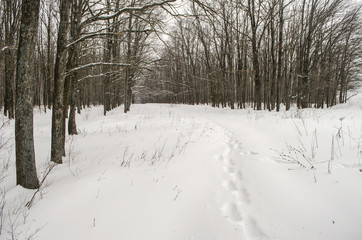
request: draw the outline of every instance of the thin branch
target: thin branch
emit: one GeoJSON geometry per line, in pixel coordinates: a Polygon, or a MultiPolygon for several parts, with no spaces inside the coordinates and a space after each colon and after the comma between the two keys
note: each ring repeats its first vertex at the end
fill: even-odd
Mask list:
{"type": "Polygon", "coordinates": [[[94,63],[92,63],[84,65],[68,70],[66,74],[70,74],[76,71],[83,70],[83,69],[92,67],[97,66],[115,66],[124,67],[131,66],[131,64],[115,63],[98,62],[94,63]]]}
{"type": "Polygon", "coordinates": [[[82,24],[83,26],[93,22],[100,21],[104,20],[103,21],[112,19],[116,17],[117,17],[123,13],[133,11],[142,11],[158,6],[160,6],[173,2],[177,1],[175,0],[164,0],[164,1],[147,4],[143,6],[139,7],[125,7],[121,9],[117,12],[116,13],[105,16],[99,16],[97,15],[84,21],[82,24]]]}

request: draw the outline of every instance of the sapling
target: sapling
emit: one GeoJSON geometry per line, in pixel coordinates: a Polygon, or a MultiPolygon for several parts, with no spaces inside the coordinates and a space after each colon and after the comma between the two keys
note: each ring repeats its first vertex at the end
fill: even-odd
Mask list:
{"type": "Polygon", "coordinates": [[[302,136],[302,134],[299,128],[296,124],[294,120],[292,120],[293,124],[299,135],[300,136],[302,136]]]}
{"type": "Polygon", "coordinates": [[[13,217],[12,219],[11,214],[8,214],[8,229],[6,229],[6,233],[7,232],[10,237],[11,235],[11,240],[15,240],[18,239],[21,233],[21,231],[18,231],[18,229],[20,225],[18,221],[18,219],[19,215],[16,215],[14,219],[13,217]]]}
{"type": "Polygon", "coordinates": [[[32,240],[37,238],[37,236],[36,235],[48,224],[44,224],[44,225],[36,229],[32,232],[28,234],[29,233],[26,233],[25,240],[32,240]]]}
{"type": "Polygon", "coordinates": [[[45,183],[48,176],[53,169],[57,164],[49,163],[49,165],[47,169],[46,168],[45,173],[42,180],[41,181],[39,185],[39,187],[34,193],[32,197],[25,205],[28,209],[30,209],[35,199],[36,194],[41,192],[43,190],[44,184],[45,183]]]}
{"type": "Polygon", "coordinates": [[[80,153],[76,151],[75,152],[76,147],[75,145],[74,136],[72,135],[67,138],[67,152],[68,164],[70,167],[71,163],[72,162],[73,162],[80,153]]]}
{"type": "Polygon", "coordinates": [[[121,166],[124,166],[126,163],[126,157],[128,154],[129,146],[126,146],[124,152],[123,151],[123,156],[121,164],[121,166]]]}
{"type": "Polygon", "coordinates": [[[308,136],[308,133],[307,128],[305,123],[305,119],[303,118],[302,118],[302,124],[304,128],[306,136],[308,136]]]}
{"type": "Polygon", "coordinates": [[[334,159],[334,136],[332,136],[332,140],[331,151],[331,155],[330,159],[328,163],[328,173],[331,174],[331,164],[334,159]]]}
{"type": "Polygon", "coordinates": [[[1,166],[0,173],[0,183],[4,180],[6,176],[6,172],[8,171],[12,164],[11,162],[11,158],[13,149],[12,145],[10,143],[12,139],[11,137],[6,135],[5,132],[5,127],[9,124],[9,120],[4,121],[4,119],[0,125],[0,161],[1,166]]]}
{"type": "Polygon", "coordinates": [[[5,189],[2,189],[0,193],[0,235],[1,237],[3,227],[4,225],[4,217],[5,217],[4,213],[6,202],[6,193],[5,189]]]}
{"type": "Polygon", "coordinates": [[[123,159],[122,157],[121,167],[126,167],[130,168],[132,160],[134,156],[134,153],[133,153],[129,156],[128,157],[129,151],[129,146],[126,146],[126,147],[123,153],[123,159]]]}
{"type": "Polygon", "coordinates": [[[178,198],[182,191],[182,189],[181,189],[176,185],[173,190],[174,192],[175,190],[176,194],[174,197],[173,201],[176,201],[177,197],[178,198]]]}

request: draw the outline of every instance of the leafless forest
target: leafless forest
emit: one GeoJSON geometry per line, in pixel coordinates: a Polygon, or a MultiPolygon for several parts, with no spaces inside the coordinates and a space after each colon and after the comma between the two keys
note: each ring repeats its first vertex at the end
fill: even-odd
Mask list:
{"type": "MultiPolygon", "coordinates": [[[[113,108],[123,105],[125,113],[129,111],[132,103],[159,102],[164,103],[209,104],[216,107],[267,109],[279,111],[283,105],[288,110],[294,103],[300,108],[314,107],[319,108],[328,107],[348,101],[348,91],[356,86],[361,79],[362,56],[361,3],[346,0],[137,0],[0,0],[0,105],[7,118],[16,118],[17,140],[17,169],[21,169],[21,158],[32,158],[32,125],[22,124],[32,122],[32,107],[39,107],[46,111],[52,111],[52,142],[51,161],[58,163],[63,162],[65,134],[77,134],[75,114],[92,105],[104,105],[104,115],[113,108]],[[20,148],[28,148],[22,154],[20,148]],[[68,129],[64,128],[68,120],[68,129]]],[[[37,180],[20,180],[26,176],[19,173],[18,183],[30,188],[38,188],[37,180]]],[[[25,172],[36,168],[30,165],[23,167],[25,172]]]]}

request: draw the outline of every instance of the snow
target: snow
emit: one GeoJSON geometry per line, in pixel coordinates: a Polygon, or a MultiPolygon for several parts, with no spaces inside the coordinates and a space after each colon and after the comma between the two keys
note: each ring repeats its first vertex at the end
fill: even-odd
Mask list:
{"type": "MultiPolygon", "coordinates": [[[[213,108],[209,106],[193,106],[158,104],[132,105],[132,112],[123,115],[121,107],[104,116],[102,107],[94,107],[83,110],[82,114],[77,116],[79,135],[67,138],[66,149],[67,155],[63,164],[55,166],[47,177],[30,208],[24,207],[36,191],[15,186],[14,121],[9,121],[1,130],[1,140],[11,139],[0,151],[1,162],[0,239],[140,239],[176,240],[195,239],[252,239],[276,239],[281,240],[298,239],[361,239],[362,203],[362,100],[362,94],[357,94],[346,104],[327,109],[310,109],[275,112],[255,111],[251,109],[237,110],[213,108]]],[[[51,166],[50,153],[51,113],[35,109],[34,113],[35,145],[38,174],[40,181],[51,166]]]]}

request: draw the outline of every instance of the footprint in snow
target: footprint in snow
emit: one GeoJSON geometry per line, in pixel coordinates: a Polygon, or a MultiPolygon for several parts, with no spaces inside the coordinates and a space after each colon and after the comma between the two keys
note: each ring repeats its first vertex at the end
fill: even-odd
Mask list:
{"type": "Polygon", "coordinates": [[[237,143],[234,144],[234,149],[237,150],[241,150],[242,148],[242,144],[237,142],[237,143]]]}
{"type": "Polygon", "coordinates": [[[231,148],[229,148],[228,145],[224,151],[223,156],[226,157],[231,153],[231,148]]]}
{"type": "Polygon", "coordinates": [[[232,222],[236,224],[239,223],[241,223],[242,219],[241,215],[237,207],[234,203],[226,203],[222,206],[221,210],[224,216],[225,217],[229,219],[232,222]]]}
{"type": "Polygon", "coordinates": [[[231,166],[224,166],[223,168],[226,173],[232,175],[234,172],[234,168],[231,166]]]}
{"type": "Polygon", "coordinates": [[[258,155],[258,153],[257,152],[249,151],[248,150],[247,155],[258,155]]]}
{"type": "Polygon", "coordinates": [[[234,166],[234,161],[230,158],[225,157],[224,160],[225,165],[230,167],[234,166]]]}
{"type": "Polygon", "coordinates": [[[240,151],[240,153],[239,154],[243,156],[247,155],[250,156],[255,156],[259,154],[257,152],[247,151],[240,151]]]}
{"type": "Polygon", "coordinates": [[[236,176],[237,180],[236,178],[237,181],[242,181],[243,179],[243,174],[241,170],[240,170],[238,171],[237,171],[236,176]]]}
{"type": "Polygon", "coordinates": [[[250,202],[249,193],[246,188],[242,187],[241,188],[241,193],[240,191],[237,197],[239,203],[249,204],[250,202]]]}
{"type": "Polygon", "coordinates": [[[236,191],[238,190],[234,182],[233,182],[229,180],[230,181],[224,181],[223,183],[223,187],[228,191],[232,191],[230,192],[236,191]]]}
{"type": "Polygon", "coordinates": [[[276,161],[266,157],[262,158],[264,157],[260,157],[259,160],[259,161],[268,163],[272,162],[276,162],[276,161]]]}
{"type": "Polygon", "coordinates": [[[260,228],[257,222],[251,217],[249,217],[246,221],[246,225],[245,223],[246,229],[246,233],[250,238],[251,239],[262,240],[266,240],[267,238],[263,231],[260,228]]]}

